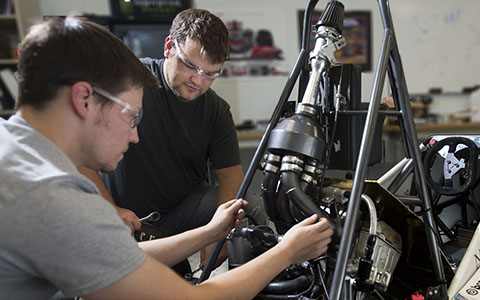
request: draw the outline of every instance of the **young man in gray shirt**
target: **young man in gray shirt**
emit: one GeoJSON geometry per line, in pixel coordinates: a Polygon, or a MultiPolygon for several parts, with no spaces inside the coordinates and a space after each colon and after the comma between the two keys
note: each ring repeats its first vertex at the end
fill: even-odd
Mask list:
{"type": "Polygon", "coordinates": [[[156,86],[157,82],[122,42],[102,27],[84,20],[69,17],[65,19],[52,19],[33,28],[20,45],[18,112],[7,121],[0,119],[0,192],[0,299],[49,299],[58,289],[68,296],[80,295],[86,299],[251,299],[277,274],[290,265],[317,257],[326,250],[332,233],[326,220],[313,216],[294,226],[278,245],[242,266],[208,280],[197,286],[190,285],[168,267],[178,262],[207,245],[225,237],[232,227],[240,224],[244,214],[241,207],[249,203],[242,200],[232,200],[220,205],[210,222],[204,226],[170,237],[137,244],[113,207],[101,197],[95,185],[77,171],[80,166],[108,172],[114,170],[131,143],[138,143],[137,125],[141,121],[143,88],[156,86]]]}

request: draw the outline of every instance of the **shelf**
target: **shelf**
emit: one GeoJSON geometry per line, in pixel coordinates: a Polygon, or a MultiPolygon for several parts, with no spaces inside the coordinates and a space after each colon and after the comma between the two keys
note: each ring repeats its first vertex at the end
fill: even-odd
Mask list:
{"type": "Polygon", "coordinates": [[[0,14],[0,20],[15,20],[15,15],[13,14],[0,14]]]}
{"type": "Polygon", "coordinates": [[[0,65],[13,65],[17,64],[18,60],[13,58],[9,58],[11,59],[0,59],[0,65]]]}
{"type": "Polygon", "coordinates": [[[26,32],[28,32],[30,26],[34,24],[41,19],[39,0],[31,0],[27,1],[23,0],[9,0],[12,4],[14,9],[14,13],[0,14],[0,36],[1,42],[0,57],[0,69],[6,68],[15,69],[18,61],[16,58],[15,59],[18,45],[24,37],[26,32]]]}
{"type": "MultiPolygon", "coordinates": [[[[480,130],[480,123],[476,122],[469,122],[467,123],[436,123],[416,125],[417,132],[434,132],[446,130],[449,131],[457,131],[461,132],[465,130],[480,130]]],[[[382,127],[384,133],[389,132],[399,132],[399,125],[386,125],[382,127]]]]}
{"type": "MultiPolygon", "coordinates": [[[[416,131],[420,133],[423,132],[440,132],[444,131],[448,132],[452,132],[454,131],[458,133],[466,132],[474,130],[480,132],[480,122],[470,122],[468,123],[440,123],[422,124],[416,125],[416,131]]],[[[263,131],[246,130],[237,131],[238,140],[261,139],[263,135],[263,131]]],[[[383,125],[383,133],[399,133],[399,125],[383,125]]]]}
{"type": "Polygon", "coordinates": [[[257,139],[261,139],[264,133],[265,132],[261,131],[239,130],[241,131],[237,131],[237,134],[238,140],[242,140],[257,139]]]}

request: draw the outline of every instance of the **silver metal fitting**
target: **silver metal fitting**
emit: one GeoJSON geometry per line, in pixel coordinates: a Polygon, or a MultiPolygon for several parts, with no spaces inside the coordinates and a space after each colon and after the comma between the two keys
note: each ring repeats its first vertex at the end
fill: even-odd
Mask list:
{"type": "Polygon", "coordinates": [[[312,176],[305,173],[302,173],[301,177],[301,181],[302,180],[310,184],[314,182],[315,181],[313,177],[312,176]]]}
{"type": "Polygon", "coordinates": [[[266,156],[266,160],[269,161],[280,162],[281,158],[279,155],[276,155],[271,153],[267,155],[266,156]]]}
{"type": "Polygon", "coordinates": [[[285,163],[291,163],[299,165],[303,165],[304,161],[298,157],[293,155],[285,155],[282,159],[282,164],[285,163]]]}
{"type": "Polygon", "coordinates": [[[264,170],[267,172],[278,173],[279,169],[280,168],[274,165],[269,163],[269,164],[266,165],[264,170]]]}
{"type": "Polygon", "coordinates": [[[309,115],[314,116],[317,114],[317,110],[312,106],[308,105],[306,105],[303,103],[299,103],[296,109],[296,114],[305,114],[309,115]]]}
{"type": "Polygon", "coordinates": [[[291,163],[282,163],[281,170],[282,172],[286,171],[290,171],[299,172],[299,173],[303,171],[302,167],[299,166],[299,165],[291,163]]]}

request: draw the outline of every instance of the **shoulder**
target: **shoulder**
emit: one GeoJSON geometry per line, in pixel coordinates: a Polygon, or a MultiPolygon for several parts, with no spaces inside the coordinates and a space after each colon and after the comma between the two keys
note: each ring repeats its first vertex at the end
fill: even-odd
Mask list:
{"type": "Polygon", "coordinates": [[[4,190],[0,199],[0,204],[4,201],[17,200],[28,193],[38,192],[38,187],[45,185],[47,187],[56,187],[51,182],[67,182],[74,185],[81,190],[96,193],[96,188],[90,181],[78,173],[78,170],[71,160],[54,144],[25,123],[16,124],[12,121],[10,125],[11,129],[10,134],[5,136],[6,151],[0,151],[0,164],[2,168],[0,172],[0,189],[4,190]]]}
{"type": "Polygon", "coordinates": [[[147,57],[143,58],[138,59],[152,72],[152,74],[156,76],[155,77],[159,78],[161,72],[160,72],[163,61],[163,59],[158,59],[147,57]]]}
{"type": "Polygon", "coordinates": [[[214,107],[221,111],[228,111],[230,110],[230,106],[226,100],[225,100],[220,96],[213,90],[210,87],[204,95],[205,100],[206,104],[214,107]]]}
{"type": "Polygon", "coordinates": [[[149,66],[153,65],[155,64],[160,65],[163,60],[164,59],[158,59],[147,57],[143,57],[145,58],[139,58],[139,59],[144,65],[149,66]]]}
{"type": "MultiPolygon", "coordinates": [[[[37,187],[36,191],[27,195],[8,210],[13,215],[20,216],[29,223],[17,224],[16,235],[21,236],[30,236],[29,244],[21,241],[15,241],[10,244],[14,249],[34,263],[36,267],[50,278],[63,274],[63,282],[61,288],[67,295],[87,294],[105,287],[112,282],[118,280],[131,273],[142,264],[146,256],[138,247],[136,243],[130,235],[130,231],[119,218],[113,206],[95,193],[89,192],[82,188],[79,180],[72,177],[63,177],[37,187]],[[61,242],[61,246],[52,248],[51,244],[61,242]],[[52,259],[69,263],[58,264],[52,259]],[[31,248],[33,243],[36,252],[25,248],[31,248]],[[82,257],[81,266],[79,266],[78,257],[82,257]],[[36,224],[38,228],[32,229],[31,224],[36,224]],[[35,210],[29,209],[35,206],[35,210]]],[[[0,241],[6,236],[0,237],[0,241]]]]}

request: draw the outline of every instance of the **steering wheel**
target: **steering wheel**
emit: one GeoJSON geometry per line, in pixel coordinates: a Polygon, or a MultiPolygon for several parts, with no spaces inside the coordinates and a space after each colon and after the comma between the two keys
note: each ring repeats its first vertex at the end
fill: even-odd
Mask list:
{"type": "Polygon", "coordinates": [[[463,137],[447,137],[435,143],[432,148],[428,150],[424,158],[424,166],[426,174],[426,179],[429,186],[435,191],[443,195],[457,195],[463,193],[471,188],[476,178],[478,155],[478,149],[475,143],[470,139],[463,137]],[[432,170],[434,173],[434,165],[439,157],[444,158],[443,165],[443,176],[436,181],[432,176],[432,170]],[[448,146],[448,153],[441,150],[446,146],[448,146]],[[466,147],[457,147],[463,145],[466,147]],[[458,181],[453,178],[457,177],[458,181]]]}

